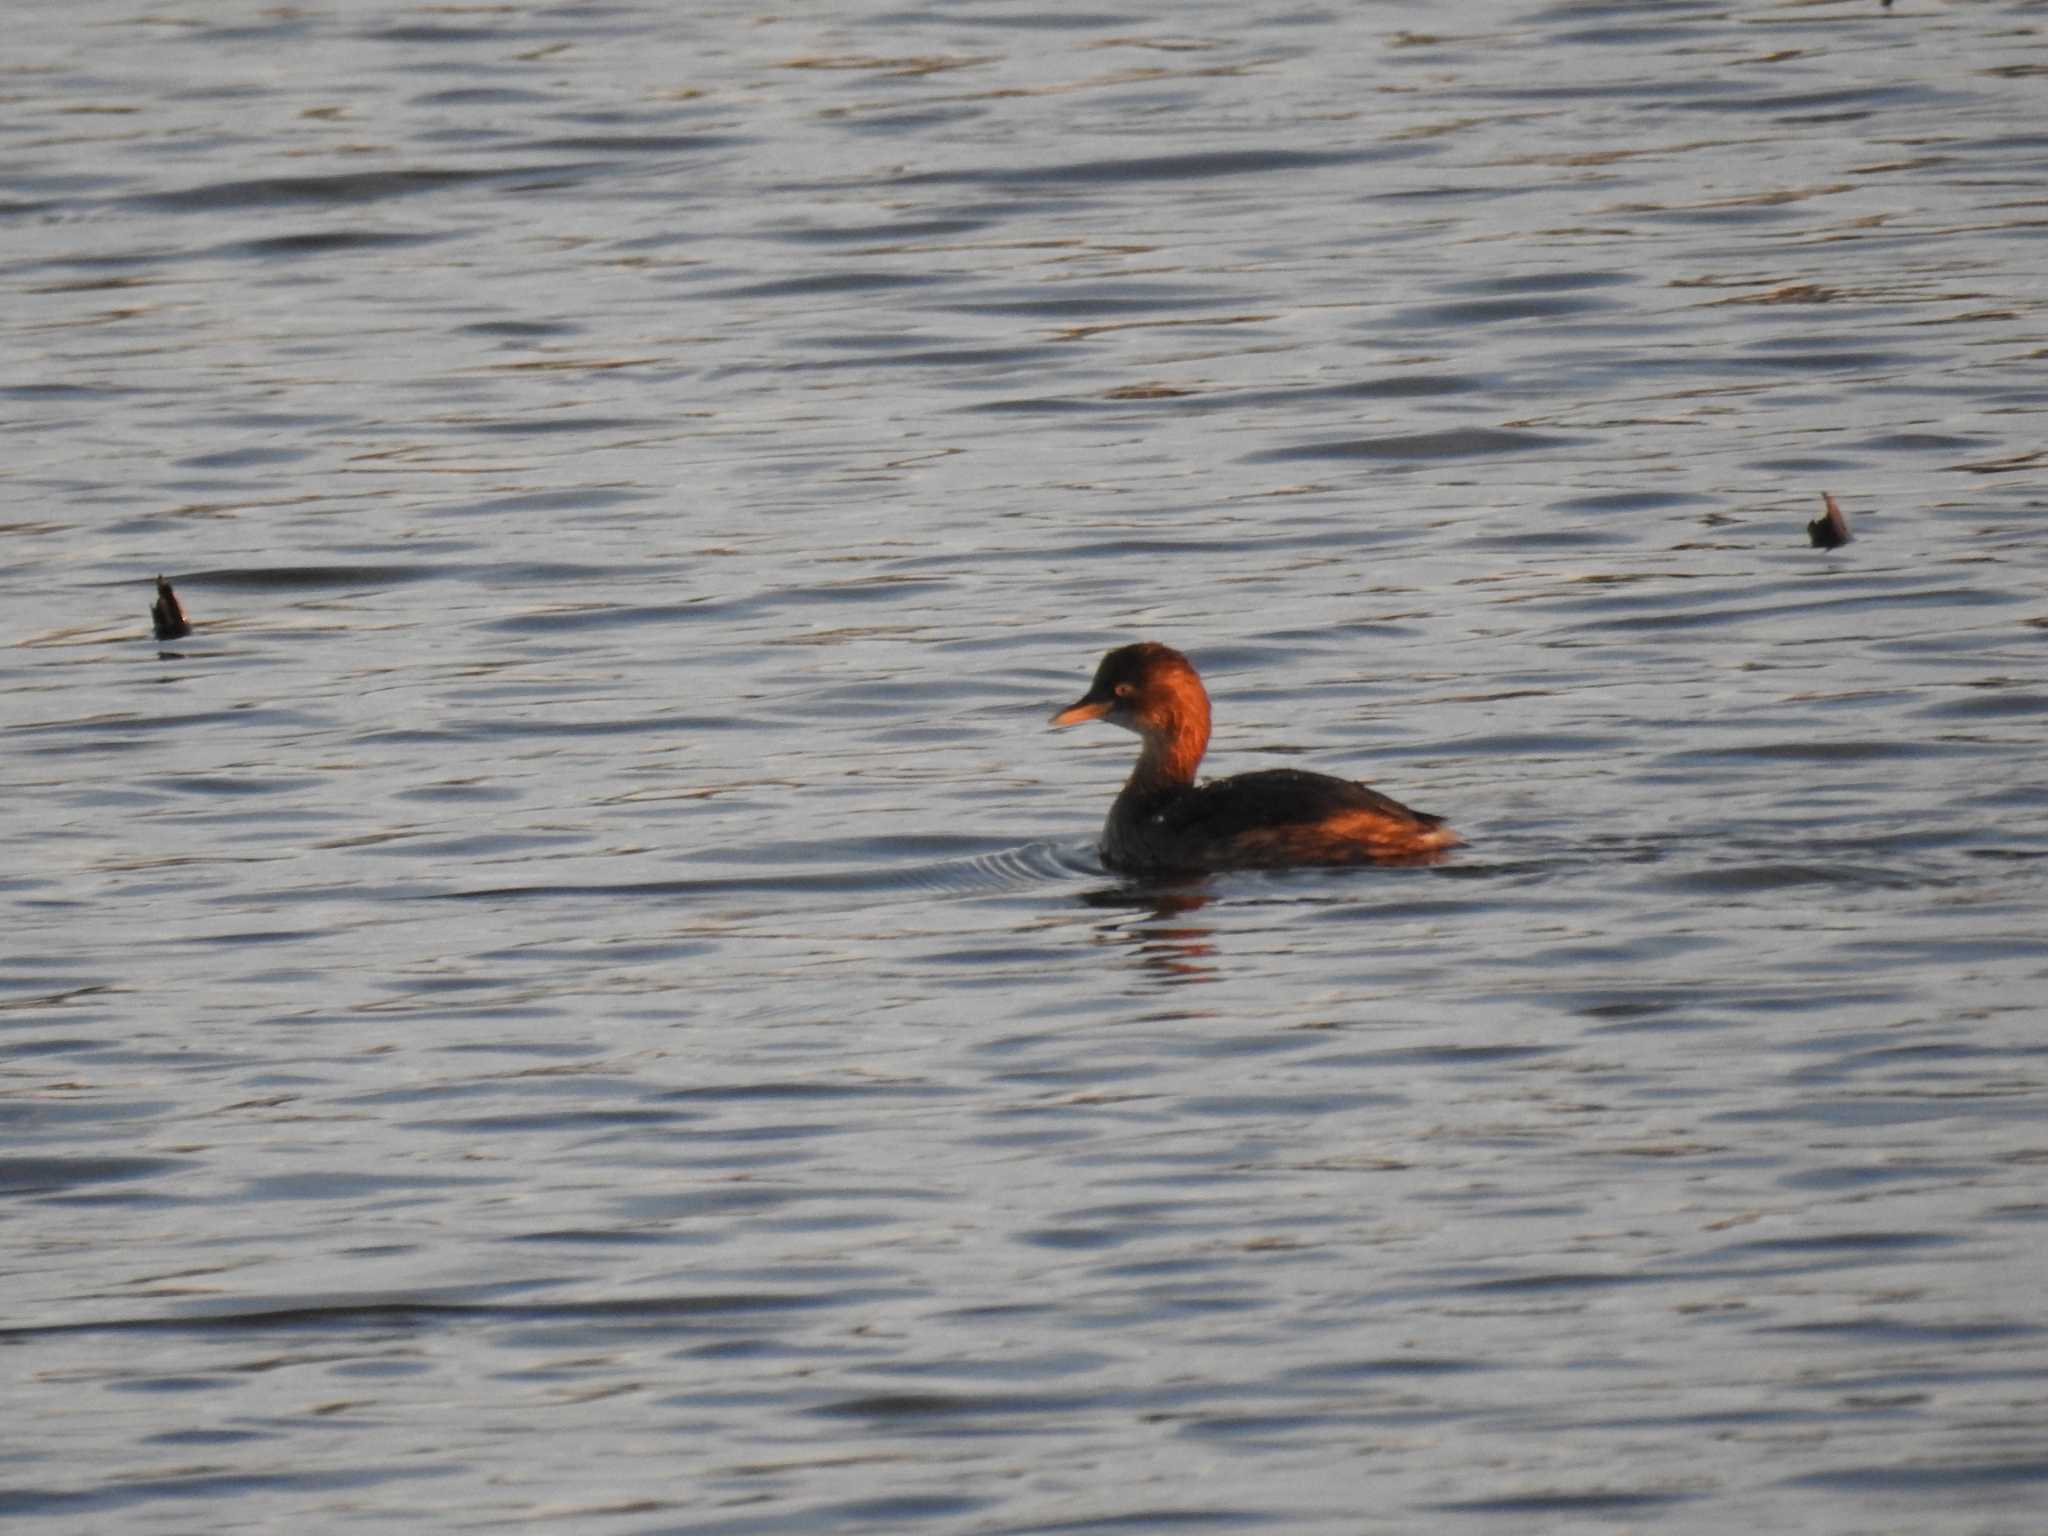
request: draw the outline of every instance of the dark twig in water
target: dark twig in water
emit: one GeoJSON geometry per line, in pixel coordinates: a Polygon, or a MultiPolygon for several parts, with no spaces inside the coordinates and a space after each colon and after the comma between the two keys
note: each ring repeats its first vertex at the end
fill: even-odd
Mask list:
{"type": "Polygon", "coordinates": [[[160,575],[156,580],[157,598],[151,609],[155,638],[161,641],[179,639],[191,634],[191,626],[170,583],[160,575]]]}
{"type": "Polygon", "coordinates": [[[1823,492],[1825,511],[1823,516],[1809,522],[1805,527],[1812,544],[1815,548],[1834,549],[1851,541],[1847,520],[1831,494],[1823,492]]]}

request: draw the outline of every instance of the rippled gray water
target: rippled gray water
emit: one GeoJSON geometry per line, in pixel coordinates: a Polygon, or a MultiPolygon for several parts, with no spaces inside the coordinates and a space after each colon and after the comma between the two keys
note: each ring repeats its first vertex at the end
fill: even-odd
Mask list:
{"type": "Polygon", "coordinates": [[[2032,1531],[2048,1493],[2048,1005],[2043,405],[2048,405],[2048,32],[2040,5],[1915,3],[1065,7],[135,6],[31,0],[10,10],[0,124],[6,924],[0,991],[1,1511],[27,1530],[526,1529],[651,1532],[2032,1531]],[[1439,867],[1122,884],[1091,853],[1129,738],[1042,730],[1109,645],[1142,635],[1188,649],[1217,696],[1217,771],[1282,762],[1355,773],[1459,826],[1470,845],[1439,867]],[[159,646],[145,618],[156,573],[173,578],[198,629],[159,646]],[[1824,489],[1851,514],[1852,545],[1806,547],[1824,489]]]}

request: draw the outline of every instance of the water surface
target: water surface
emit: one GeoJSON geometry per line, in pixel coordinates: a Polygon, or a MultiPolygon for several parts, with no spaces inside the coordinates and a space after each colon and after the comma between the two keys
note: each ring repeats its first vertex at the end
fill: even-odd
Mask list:
{"type": "Polygon", "coordinates": [[[998,3],[797,13],[639,5],[134,9],[89,2],[16,8],[0,137],[7,871],[0,1014],[7,1513],[29,1530],[380,1526],[686,1532],[2024,1531],[2048,1484],[2044,1270],[2044,576],[2041,38],[2036,7],[1876,4],[1050,8],[998,3]],[[1143,635],[1189,650],[1216,694],[1218,771],[1283,763],[1354,774],[1454,821],[1470,844],[1438,867],[1121,882],[1092,853],[1129,738],[1042,730],[1108,646],[1143,635]],[[145,619],[155,575],[175,580],[197,632],[159,646],[145,619]],[[1851,514],[1852,545],[1806,546],[1825,489],[1851,514]]]}

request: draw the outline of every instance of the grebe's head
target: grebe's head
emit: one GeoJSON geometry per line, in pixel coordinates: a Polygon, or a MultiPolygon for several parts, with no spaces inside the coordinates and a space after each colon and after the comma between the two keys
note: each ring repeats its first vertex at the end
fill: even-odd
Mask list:
{"type": "Polygon", "coordinates": [[[1087,694],[1053,716],[1049,723],[1055,729],[1099,719],[1147,737],[1197,732],[1205,744],[1209,720],[1208,698],[1197,673],[1183,654],[1163,644],[1144,642],[1113,649],[1101,661],[1087,694]]]}

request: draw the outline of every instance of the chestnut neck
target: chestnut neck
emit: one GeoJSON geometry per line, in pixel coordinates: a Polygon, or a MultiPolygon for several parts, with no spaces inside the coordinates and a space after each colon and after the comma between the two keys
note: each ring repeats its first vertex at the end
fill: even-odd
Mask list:
{"type": "Polygon", "coordinates": [[[1199,681],[1191,675],[1164,689],[1156,699],[1148,699],[1139,721],[1142,749],[1129,786],[1141,790],[1177,789],[1192,786],[1210,737],[1209,701],[1199,681]]]}

